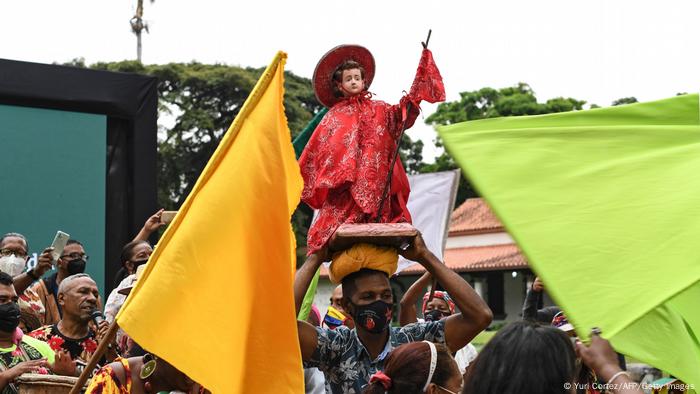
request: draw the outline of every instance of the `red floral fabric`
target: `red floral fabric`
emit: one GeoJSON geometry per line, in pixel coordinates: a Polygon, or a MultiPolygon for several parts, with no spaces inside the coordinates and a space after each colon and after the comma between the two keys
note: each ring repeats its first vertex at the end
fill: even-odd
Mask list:
{"type": "MultiPolygon", "coordinates": [[[[308,254],[313,253],[323,247],[342,223],[368,223],[377,216],[384,187],[399,136],[405,119],[406,128],[412,127],[418,115],[420,101],[436,102],[446,100],[442,79],[430,51],[426,49],[422,54],[417,73],[409,93],[396,105],[390,105],[382,101],[372,100],[369,93],[343,99],[329,110],[314,132],[299,160],[304,186],[301,199],[312,208],[319,210],[317,220],[312,224],[307,237],[308,254]]],[[[411,217],[406,205],[410,191],[409,183],[401,162],[397,160],[392,177],[389,195],[382,211],[381,222],[411,222],[411,217]]]]}
{"type": "Polygon", "coordinates": [[[94,331],[90,330],[88,336],[84,338],[76,339],[67,338],[58,330],[57,325],[51,325],[42,327],[27,334],[32,337],[48,343],[52,350],[57,351],[64,350],[69,352],[72,359],[76,360],[87,361],[97,349],[97,344],[94,331]]]}

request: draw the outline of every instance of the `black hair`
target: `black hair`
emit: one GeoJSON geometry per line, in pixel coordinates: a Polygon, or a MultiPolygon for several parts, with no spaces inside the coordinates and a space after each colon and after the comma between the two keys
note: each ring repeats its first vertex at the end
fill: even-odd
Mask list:
{"type": "Polygon", "coordinates": [[[123,265],[133,257],[133,250],[139,245],[143,244],[147,244],[150,246],[150,242],[143,240],[133,240],[125,245],[122,249],[120,257],[120,261],[123,265]]]}
{"type": "MultiPolygon", "coordinates": [[[[380,382],[371,383],[363,390],[363,394],[381,394],[385,393],[416,394],[421,394],[428,378],[431,359],[431,351],[428,343],[422,342],[411,342],[395,348],[386,359],[384,372],[391,380],[391,386],[386,391],[380,382]]],[[[435,344],[437,354],[436,367],[430,382],[444,387],[451,378],[460,374],[459,368],[445,345],[435,344]]]]}
{"type": "Polygon", "coordinates": [[[136,357],[143,356],[148,353],[147,351],[142,348],[139,344],[134,341],[133,340],[131,346],[127,351],[127,358],[132,357],[136,357]]]}
{"type": "Polygon", "coordinates": [[[27,254],[29,254],[29,246],[28,241],[25,236],[19,233],[14,232],[10,232],[5,234],[0,238],[0,246],[4,242],[6,238],[13,237],[19,238],[23,240],[24,241],[27,254]]]}
{"type": "Polygon", "coordinates": [[[559,394],[570,393],[564,386],[574,380],[576,373],[576,355],[570,338],[559,329],[527,321],[519,321],[510,324],[500,330],[486,345],[466,372],[463,394],[559,394]]]}
{"type": "Polygon", "coordinates": [[[375,275],[381,275],[388,279],[388,275],[384,272],[366,268],[364,268],[356,272],[350,274],[346,276],[341,280],[343,293],[343,299],[347,301],[351,300],[353,295],[357,292],[357,288],[356,283],[357,279],[359,279],[375,275]]]}
{"type": "Polygon", "coordinates": [[[0,285],[11,286],[13,286],[13,277],[8,274],[4,272],[0,271],[0,285]]]}
{"type": "Polygon", "coordinates": [[[74,239],[70,239],[66,242],[66,246],[70,245],[75,244],[82,246],[84,245],[79,241],[74,239]]]}
{"type": "Polygon", "coordinates": [[[134,254],[133,252],[137,245],[146,244],[151,246],[149,241],[143,240],[133,240],[126,244],[122,249],[120,256],[121,267],[120,268],[115,275],[113,287],[116,288],[129,274],[129,273],[126,267],[126,262],[131,260],[134,254]]]}

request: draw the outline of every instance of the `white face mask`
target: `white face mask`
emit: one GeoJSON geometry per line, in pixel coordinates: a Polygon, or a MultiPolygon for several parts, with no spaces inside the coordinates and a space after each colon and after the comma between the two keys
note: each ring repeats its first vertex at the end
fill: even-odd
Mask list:
{"type": "Polygon", "coordinates": [[[13,254],[14,255],[0,257],[0,271],[4,272],[8,274],[13,277],[19,275],[24,271],[26,264],[26,260],[23,258],[17,257],[13,254]]]}

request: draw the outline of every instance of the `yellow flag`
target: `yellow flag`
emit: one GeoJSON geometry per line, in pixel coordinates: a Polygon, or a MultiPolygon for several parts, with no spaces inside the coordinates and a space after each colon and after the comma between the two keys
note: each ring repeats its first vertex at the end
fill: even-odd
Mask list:
{"type": "Polygon", "coordinates": [[[216,150],[176,217],[162,237],[142,277],[117,316],[118,324],[144,348],[165,359],[214,393],[302,393],[304,389],[301,356],[298,341],[293,294],[294,238],[290,223],[290,216],[298,203],[303,183],[295,157],[283,105],[285,53],[279,52],[262,76],[216,150]]]}

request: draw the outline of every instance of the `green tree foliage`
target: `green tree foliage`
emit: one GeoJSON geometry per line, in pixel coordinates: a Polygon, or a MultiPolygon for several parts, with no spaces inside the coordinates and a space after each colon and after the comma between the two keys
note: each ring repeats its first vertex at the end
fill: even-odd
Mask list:
{"type": "MultiPolygon", "coordinates": [[[[179,209],[226,131],[237,114],[265,68],[246,68],[218,64],[212,65],[197,63],[173,63],[162,65],[144,65],[137,61],[118,62],[93,64],[91,68],[111,71],[137,73],[158,77],[159,106],[158,111],[158,201],[160,206],[169,209],[179,209]]],[[[286,72],[284,106],[290,129],[294,137],[321,108],[314,95],[309,79],[286,72]]],[[[312,211],[302,204],[291,220],[296,233],[298,246],[304,246],[312,211]]],[[[67,65],[86,67],[84,59],[75,59],[67,65]]],[[[300,255],[305,250],[298,247],[300,255]]]]}
{"type": "MultiPolygon", "coordinates": [[[[562,97],[550,99],[543,103],[538,102],[534,92],[529,85],[520,82],[518,85],[499,89],[483,88],[479,90],[460,93],[460,100],[442,103],[438,106],[437,111],[426,119],[426,123],[433,125],[444,125],[473,120],[506,116],[534,115],[577,110],[581,110],[586,101],[562,97]]],[[[449,170],[458,168],[449,153],[444,152],[441,156],[437,157],[435,163],[421,165],[418,171],[423,173],[449,170]]],[[[458,189],[456,205],[460,205],[466,198],[476,197],[477,193],[463,175],[458,189]]],[[[436,145],[441,148],[442,143],[438,138],[436,145]]]]}
{"type": "Polygon", "coordinates": [[[538,102],[533,91],[530,86],[524,83],[519,83],[518,85],[501,89],[485,88],[476,91],[464,92],[460,93],[460,100],[440,104],[436,112],[426,119],[426,123],[434,125],[438,124],[442,125],[480,119],[507,116],[533,115],[557,112],[563,112],[582,109],[585,102],[571,98],[558,98],[550,99],[544,103],[538,102]]]}
{"type": "Polygon", "coordinates": [[[399,151],[400,158],[405,169],[410,174],[419,173],[424,165],[423,160],[422,151],[425,144],[420,140],[413,141],[406,133],[402,137],[400,144],[399,151]]]}
{"type": "MultiPolygon", "coordinates": [[[[256,83],[264,68],[244,68],[219,64],[211,65],[196,63],[173,63],[162,65],[144,65],[134,60],[114,63],[97,63],[91,68],[145,74],[158,77],[159,107],[158,172],[158,202],[166,208],[175,209],[181,205],[228,128],[256,83]]],[[[310,87],[310,81],[287,72],[285,84],[285,110],[291,130],[296,133],[305,125],[320,108],[310,87]]]]}
{"type": "Polygon", "coordinates": [[[629,104],[636,103],[639,101],[634,97],[625,97],[613,101],[611,105],[614,106],[629,104]]]}

